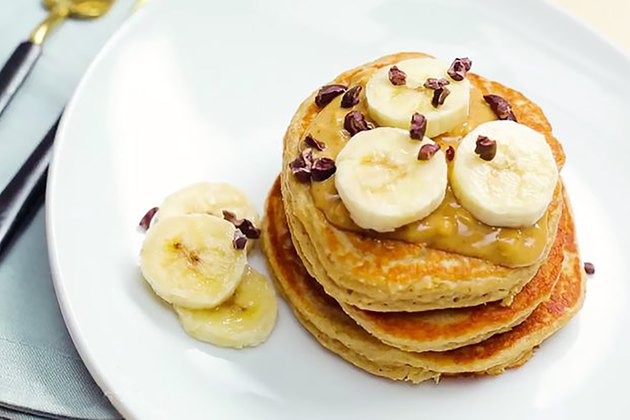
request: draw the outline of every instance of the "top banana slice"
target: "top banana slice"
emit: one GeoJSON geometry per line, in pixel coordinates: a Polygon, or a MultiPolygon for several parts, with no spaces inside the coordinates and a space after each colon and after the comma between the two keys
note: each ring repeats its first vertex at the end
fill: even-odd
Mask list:
{"type": "Polygon", "coordinates": [[[375,72],[366,84],[366,97],[370,116],[381,126],[396,127],[409,130],[411,117],[415,113],[423,114],[427,120],[427,128],[426,135],[431,138],[448,131],[465,122],[469,112],[470,90],[470,82],[465,78],[461,81],[456,81],[449,77],[447,73],[449,65],[439,60],[427,57],[399,61],[396,66],[406,74],[406,82],[401,85],[393,85],[389,78],[389,71],[392,66],[386,66],[375,72]],[[428,78],[445,79],[450,83],[445,87],[450,91],[443,104],[436,107],[432,105],[433,90],[423,86],[428,78]]]}
{"type": "Polygon", "coordinates": [[[410,139],[408,131],[399,128],[379,127],[374,129],[360,132],[351,138],[337,157],[337,171],[335,175],[335,186],[353,221],[362,228],[383,232],[387,232],[414,221],[425,217],[435,210],[444,199],[447,183],[447,166],[444,153],[439,149],[429,160],[418,160],[418,152],[423,145],[436,143],[426,137],[421,141],[410,139]]]}
{"type": "Polygon", "coordinates": [[[496,120],[479,125],[463,139],[456,150],[451,177],[451,184],[458,201],[479,220],[491,226],[504,227],[522,227],[534,225],[544,214],[552,200],[558,179],[558,169],[551,150],[542,134],[524,125],[511,121],[496,120]],[[489,160],[484,160],[476,150],[480,136],[496,142],[496,155],[489,160]]]}
{"type": "Polygon", "coordinates": [[[246,252],[233,247],[233,239],[236,228],[229,222],[218,217],[207,215],[188,215],[164,218],[148,230],[141,252],[141,267],[143,275],[155,292],[167,302],[193,309],[211,308],[220,304],[231,296],[238,285],[245,268],[247,260],[246,252]]]}

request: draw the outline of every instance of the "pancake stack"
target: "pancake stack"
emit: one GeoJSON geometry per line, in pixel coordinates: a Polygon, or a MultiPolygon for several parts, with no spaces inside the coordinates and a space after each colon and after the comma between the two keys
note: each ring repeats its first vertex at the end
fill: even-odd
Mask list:
{"type": "MultiPolygon", "coordinates": [[[[299,321],[324,347],[367,372],[391,379],[419,382],[444,375],[501,373],[507,368],[523,365],[541,342],[565,325],[580,309],[585,291],[585,278],[576,245],[573,220],[567,195],[560,178],[550,178],[550,198],[535,223],[528,227],[491,226],[472,214],[472,205],[464,206],[452,168],[463,155],[466,136],[492,120],[512,120],[543,135],[558,172],[564,163],[564,153],[541,109],[516,91],[468,72],[470,61],[466,59],[463,73],[454,63],[448,71],[453,100],[438,98],[443,85],[434,85],[434,108],[454,106],[463,75],[471,87],[461,122],[445,131],[439,131],[439,122],[429,109],[418,144],[418,166],[439,158],[447,162],[449,182],[435,206],[418,220],[391,228],[367,228],[346,193],[342,195],[342,166],[335,167],[351,144],[367,132],[387,129],[390,125],[366,97],[381,69],[389,68],[389,81],[398,86],[398,63],[402,69],[408,61],[429,57],[420,53],[393,54],[346,72],[303,102],[291,122],[284,140],[283,171],[269,193],[262,230],[262,246],[278,287],[299,321]],[[496,97],[508,105],[497,107],[496,97]],[[430,144],[428,159],[423,144],[430,144]]],[[[414,140],[417,119],[415,113],[407,129],[414,140]]],[[[413,83],[407,73],[407,88],[413,83]]],[[[404,145],[417,143],[405,138],[404,145]]],[[[499,143],[498,156],[504,152],[499,143]]]]}

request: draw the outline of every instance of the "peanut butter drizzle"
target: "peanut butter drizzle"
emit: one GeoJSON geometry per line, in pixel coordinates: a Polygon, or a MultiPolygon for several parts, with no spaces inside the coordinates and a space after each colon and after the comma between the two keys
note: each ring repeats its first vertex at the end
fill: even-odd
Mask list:
{"type": "MultiPolygon", "coordinates": [[[[453,252],[463,255],[482,258],[506,266],[526,266],[535,263],[541,256],[545,248],[548,237],[547,230],[547,212],[534,226],[522,228],[503,228],[489,226],[477,220],[459,204],[449,185],[444,200],[438,209],[425,218],[388,233],[381,233],[361,228],[353,222],[347,209],[338,195],[333,177],[321,182],[312,182],[311,193],[316,207],[323,212],[329,222],[340,229],[361,233],[378,238],[386,238],[424,244],[432,248],[453,252]]],[[[317,156],[325,156],[335,159],[350,137],[343,127],[345,115],[352,110],[360,110],[369,120],[364,91],[359,102],[354,108],[340,108],[341,96],[337,97],[318,114],[305,132],[326,143],[326,149],[321,152],[314,151],[317,156]]],[[[450,145],[456,149],[460,139],[481,123],[497,119],[484,100],[481,91],[473,85],[468,120],[460,126],[434,139],[441,145],[443,150],[450,145]]],[[[364,86],[372,72],[359,72],[349,87],[359,84],[364,86]]],[[[449,162],[449,177],[451,167],[449,162]]]]}

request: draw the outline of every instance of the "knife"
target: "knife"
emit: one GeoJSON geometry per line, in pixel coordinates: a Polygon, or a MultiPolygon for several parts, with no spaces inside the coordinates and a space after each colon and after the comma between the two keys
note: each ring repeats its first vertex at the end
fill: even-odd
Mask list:
{"type": "Polygon", "coordinates": [[[24,222],[30,219],[30,215],[40,207],[45,191],[48,167],[52,156],[52,147],[61,116],[60,116],[53,125],[48,132],[15,175],[0,194],[0,259],[10,244],[12,239],[24,222]]]}

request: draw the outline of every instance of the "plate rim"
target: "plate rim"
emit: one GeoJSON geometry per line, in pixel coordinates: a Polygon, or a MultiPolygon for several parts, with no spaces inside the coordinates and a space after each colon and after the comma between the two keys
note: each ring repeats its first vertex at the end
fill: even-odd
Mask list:
{"type": "Polygon", "coordinates": [[[111,404],[125,418],[138,418],[137,414],[133,408],[133,404],[129,403],[118,397],[111,381],[102,371],[96,359],[89,350],[84,338],[80,333],[80,328],[68,295],[66,291],[66,285],[62,277],[56,242],[56,229],[52,222],[54,215],[53,205],[56,185],[58,158],[63,143],[66,136],[67,127],[72,119],[72,114],[77,105],[77,99],[108,52],[117,46],[120,39],[143,19],[148,10],[154,9],[158,3],[167,3],[163,0],[154,0],[138,9],[132,10],[131,14],[126,18],[108,39],[91,61],[74,90],[62,114],[54,140],[52,154],[47,176],[45,202],[45,227],[48,258],[55,294],[64,323],[77,352],[90,375],[111,404]]]}
{"type": "MultiPolygon", "coordinates": [[[[46,240],[48,251],[48,258],[54,290],[65,325],[79,356],[95,382],[117,411],[125,418],[138,418],[139,414],[135,409],[132,401],[119,397],[113,386],[111,377],[104,373],[96,357],[89,351],[89,347],[81,333],[81,329],[68,295],[59,260],[56,233],[56,228],[53,224],[55,209],[54,198],[57,187],[57,169],[61,147],[65,140],[68,127],[71,123],[78,99],[92,78],[93,74],[110,51],[116,48],[126,34],[141,22],[149,12],[156,9],[160,5],[168,4],[167,8],[175,8],[177,3],[163,0],[152,0],[128,16],[113,33],[92,60],[76,86],[63,112],[55,138],[46,186],[45,207],[46,240]]],[[[550,9],[556,13],[556,18],[566,19],[609,49],[618,57],[630,65],[630,53],[625,50],[616,42],[586,21],[573,14],[569,10],[552,0],[530,0],[531,7],[542,7],[550,9]]]]}

